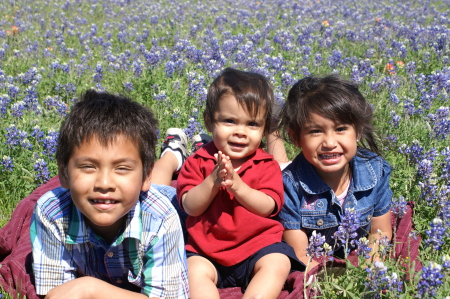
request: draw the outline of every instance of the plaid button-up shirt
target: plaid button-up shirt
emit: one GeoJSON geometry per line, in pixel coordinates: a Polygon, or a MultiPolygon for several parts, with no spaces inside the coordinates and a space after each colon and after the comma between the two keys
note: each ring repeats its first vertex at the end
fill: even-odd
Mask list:
{"type": "Polygon", "coordinates": [[[152,297],[177,298],[187,298],[189,294],[186,259],[182,231],[178,215],[167,196],[175,196],[175,191],[172,187],[152,185],[148,192],[141,192],[138,202],[128,214],[124,230],[112,244],[108,244],[91,230],[84,220],[83,216],[73,203],[68,189],[58,188],[48,192],[38,200],[32,219],[30,232],[31,236],[36,293],[44,295],[53,288],[78,277],[92,276],[122,288],[137,291],[152,297]]]}

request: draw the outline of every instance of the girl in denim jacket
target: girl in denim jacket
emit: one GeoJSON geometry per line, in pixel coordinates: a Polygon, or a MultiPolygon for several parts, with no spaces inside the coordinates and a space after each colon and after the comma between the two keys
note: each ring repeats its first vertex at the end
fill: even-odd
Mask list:
{"type": "MultiPolygon", "coordinates": [[[[303,263],[308,264],[309,256],[305,255],[309,239],[313,231],[322,234],[330,246],[336,242],[333,236],[340,224],[344,212],[348,209],[354,209],[360,216],[360,225],[356,239],[368,236],[373,253],[378,251],[377,242],[382,235],[392,239],[390,212],[392,193],[389,186],[390,166],[381,156],[375,141],[372,119],[372,108],[355,86],[334,74],[324,77],[307,77],[297,82],[290,90],[281,115],[280,125],[282,134],[302,150],[283,172],[283,179],[285,190],[285,203],[279,215],[280,220],[285,229],[283,239],[293,247],[298,257],[303,263]]],[[[334,254],[340,258],[344,257],[343,247],[338,244],[334,254]]],[[[311,261],[308,270],[316,266],[317,262],[311,261]]]]}

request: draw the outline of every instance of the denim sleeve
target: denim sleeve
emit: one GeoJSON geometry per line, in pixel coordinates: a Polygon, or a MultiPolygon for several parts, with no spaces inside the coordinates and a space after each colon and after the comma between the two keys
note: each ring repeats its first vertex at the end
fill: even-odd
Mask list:
{"type": "Polygon", "coordinates": [[[380,164],[380,174],[379,181],[376,187],[377,188],[376,192],[377,196],[376,195],[374,210],[373,217],[381,216],[385,214],[389,211],[391,207],[392,197],[392,192],[390,188],[390,178],[391,170],[390,166],[387,161],[383,160],[380,164]]]}
{"type": "Polygon", "coordinates": [[[285,229],[301,229],[301,196],[300,191],[298,188],[298,184],[295,183],[292,177],[289,173],[283,173],[284,193],[284,204],[278,216],[279,221],[281,222],[285,229]]]}

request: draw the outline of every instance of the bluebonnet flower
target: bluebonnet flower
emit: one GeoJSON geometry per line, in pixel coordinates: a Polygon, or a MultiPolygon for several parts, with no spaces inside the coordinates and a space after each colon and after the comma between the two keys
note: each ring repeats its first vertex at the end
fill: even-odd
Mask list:
{"type": "Polygon", "coordinates": [[[403,287],[403,283],[399,279],[397,273],[393,272],[391,275],[387,274],[388,270],[384,263],[379,261],[375,261],[372,268],[366,268],[367,276],[367,282],[364,283],[368,291],[372,293],[370,298],[381,298],[381,294],[386,291],[389,290],[394,293],[401,293],[403,287]]]}
{"type": "Polygon", "coordinates": [[[6,128],[7,133],[3,135],[7,138],[5,144],[9,147],[14,149],[15,148],[19,145],[21,141],[27,138],[27,133],[22,131],[18,129],[13,123],[6,128]]]}
{"type": "Polygon", "coordinates": [[[439,188],[435,179],[427,178],[423,181],[418,181],[418,185],[421,191],[420,197],[426,201],[430,206],[432,206],[434,201],[437,199],[438,193],[438,188],[439,188]]]}
{"type": "Polygon", "coordinates": [[[431,114],[430,117],[432,119],[433,131],[433,136],[439,139],[445,139],[449,134],[450,136],[450,108],[448,107],[441,107],[437,109],[435,114],[431,114]]]}
{"type": "Polygon", "coordinates": [[[428,246],[433,246],[431,247],[435,250],[441,250],[442,247],[441,247],[444,243],[444,239],[446,232],[446,228],[444,227],[442,219],[438,218],[435,218],[430,224],[430,229],[425,231],[427,238],[424,243],[428,246]]]}
{"type": "Polygon", "coordinates": [[[356,251],[357,255],[362,256],[363,256],[367,259],[371,258],[370,257],[370,253],[372,250],[373,249],[369,247],[370,241],[365,237],[363,237],[358,240],[353,240],[351,241],[351,245],[354,247],[356,247],[356,251]]]}
{"type": "Polygon", "coordinates": [[[399,198],[393,198],[392,200],[392,204],[391,211],[395,214],[397,218],[401,218],[406,214],[407,210],[407,203],[406,199],[402,196],[397,197],[399,198]]]}
{"type": "Polygon", "coordinates": [[[383,233],[380,231],[378,231],[378,234],[382,236],[380,236],[380,237],[377,242],[378,242],[378,252],[382,258],[384,256],[389,252],[392,247],[392,244],[389,238],[385,235],[381,235],[383,233]]]}
{"type": "Polygon", "coordinates": [[[444,268],[445,269],[448,271],[450,270],[450,255],[446,254],[447,255],[443,255],[442,260],[443,264],[442,265],[444,268]]]}
{"type": "Polygon", "coordinates": [[[28,150],[31,150],[33,147],[30,141],[26,138],[22,140],[21,141],[20,143],[22,147],[28,150]]]}
{"type": "Polygon", "coordinates": [[[44,131],[41,130],[38,124],[33,127],[33,130],[30,135],[34,138],[39,142],[41,141],[44,136],[44,131]]]}
{"type": "Polygon", "coordinates": [[[399,104],[400,101],[395,93],[391,93],[389,98],[390,102],[391,102],[396,105],[399,104]]]}
{"type": "Polygon", "coordinates": [[[333,50],[331,55],[328,58],[328,63],[330,67],[335,68],[342,62],[342,59],[343,55],[341,51],[334,49],[336,50],[333,50]]]}
{"type": "Polygon", "coordinates": [[[10,97],[6,94],[2,94],[1,96],[0,94],[0,117],[4,116],[6,114],[8,105],[9,105],[11,101],[10,97]]]}
{"type": "Polygon", "coordinates": [[[55,130],[49,130],[48,134],[47,135],[42,141],[43,150],[43,154],[47,156],[51,156],[55,154],[56,152],[57,145],[59,136],[59,132],[55,130]]]}
{"type": "Polygon", "coordinates": [[[430,262],[429,266],[424,266],[422,269],[421,278],[418,284],[417,289],[417,293],[416,297],[425,299],[432,298],[436,298],[437,292],[438,287],[443,283],[442,279],[444,278],[444,274],[442,272],[442,266],[434,262],[430,262]]]}
{"type": "Polygon", "coordinates": [[[2,157],[2,161],[0,163],[3,167],[2,172],[8,171],[12,172],[14,168],[14,164],[12,158],[10,156],[6,156],[6,155],[2,157]]]}
{"type": "Polygon", "coordinates": [[[188,125],[186,129],[185,130],[186,135],[190,138],[192,138],[197,132],[201,132],[203,131],[202,126],[198,119],[199,115],[199,113],[198,109],[194,108],[192,111],[192,114],[188,121],[188,125]]]}
{"type": "Polygon", "coordinates": [[[46,182],[50,179],[50,173],[48,169],[47,163],[42,159],[37,159],[34,165],[35,177],[36,182],[37,180],[38,185],[40,185],[46,182]]]}
{"type": "Polygon", "coordinates": [[[134,60],[132,64],[133,68],[133,72],[136,78],[137,76],[137,78],[141,77],[143,70],[143,65],[139,59],[135,61],[134,60]]]}
{"type": "Polygon", "coordinates": [[[309,239],[308,245],[306,249],[307,253],[310,258],[311,259],[320,257],[324,255],[324,250],[323,246],[325,242],[325,236],[322,236],[321,233],[316,233],[316,230],[314,230],[311,235],[309,239]]]}
{"type": "Polygon", "coordinates": [[[124,82],[123,85],[124,89],[128,91],[132,91],[134,89],[133,84],[132,82],[124,82]]]}
{"type": "Polygon", "coordinates": [[[390,119],[389,123],[392,124],[394,128],[398,128],[399,124],[400,124],[401,118],[399,115],[397,115],[395,111],[391,111],[390,113],[391,117],[391,121],[390,119]]]}
{"type": "Polygon", "coordinates": [[[16,96],[18,96],[21,90],[20,88],[16,86],[11,84],[7,84],[8,94],[8,96],[12,99],[16,98],[16,96]]]}
{"type": "Polygon", "coordinates": [[[419,161],[417,168],[417,174],[423,178],[428,178],[432,174],[434,169],[433,167],[433,163],[431,160],[427,159],[422,159],[424,160],[419,161]]]}
{"type": "Polygon", "coordinates": [[[344,248],[346,256],[350,251],[350,240],[357,237],[357,230],[360,226],[360,214],[354,209],[346,209],[344,214],[342,216],[341,222],[339,226],[337,231],[335,232],[333,237],[336,241],[340,241],[344,248]]]}
{"type": "Polygon", "coordinates": [[[44,103],[47,107],[49,109],[55,108],[60,116],[62,118],[66,116],[68,112],[68,107],[66,103],[62,101],[61,101],[59,96],[52,97],[48,95],[44,101],[44,103]]]}
{"type": "Polygon", "coordinates": [[[95,73],[93,74],[93,78],[94,82],[99,83],[103,78],[103,67],[101,63],[99,61],[96,65],[95,69],[95,73]]]}
{"type": "Polygon", "coordinates": [[[13,116],[17,118],[21,118],[23,116],[26,109],[26,103],[23,101],[17,101],[19,102],[15,102],[11,107],[11,112],[12,116],[13,116]]]}

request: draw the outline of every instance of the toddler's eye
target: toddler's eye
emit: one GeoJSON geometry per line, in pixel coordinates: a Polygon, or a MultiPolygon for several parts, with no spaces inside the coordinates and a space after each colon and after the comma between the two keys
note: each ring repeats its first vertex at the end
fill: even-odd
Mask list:
{"type": "Polygon", "coordinates": [[[232,124],[235,122],[231,119],[225,119],[224,122],[227,123],[232,124]]]}
{"type": "Polygon", "coordinates": [[[260,125],[258,123],[254,122],[250,122],[248,125],[252,127],[257,127],[260,125]]]}

